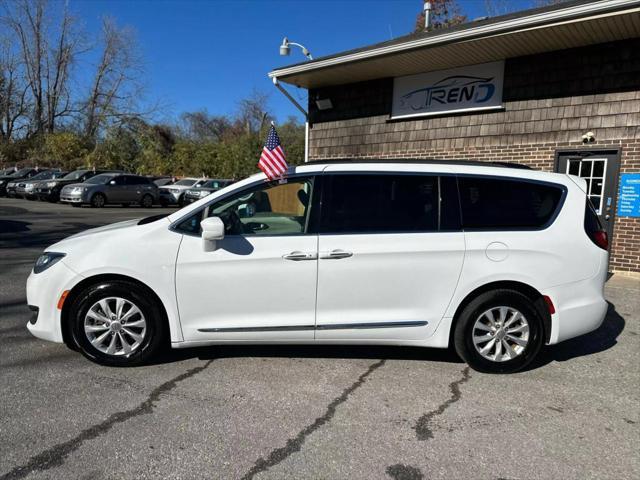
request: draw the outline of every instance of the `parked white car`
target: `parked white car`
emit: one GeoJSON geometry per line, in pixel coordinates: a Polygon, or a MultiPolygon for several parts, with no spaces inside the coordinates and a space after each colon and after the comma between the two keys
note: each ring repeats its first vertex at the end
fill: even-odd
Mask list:
{"type": "Polygon", "coordinates": [[[159,200],[162,206],[175,205],[183,206],[184,196],[187,190],[199,187],[204,184],[207,180],[206,178],[183,178],[174,183],[173,184],[159,187],[159,200]]]}
{"type": "Polygon", "coordinates": [[[166,343],[174,348],[231,343],[383,344],[446,348],[451,346],[476,370],[502,373],[520,370],[533,360],[545,344],[554,344],[599,328],[608,307],[602,293],[608,266],[607,238],[585,194],[585,180],[573,176],[497,166],[407,161],[390,163],[339,163],[309,164],[290,169],[286,183],[268,182],[261,173],[225,188],[166,217],[123,222],[79,233],[48,248],[36,263],[27,285],[27,298],[34,315],[27,327],[38,338],[67,343],[90,359],[106,365],[136,365],[148,360],[166,343]]]}

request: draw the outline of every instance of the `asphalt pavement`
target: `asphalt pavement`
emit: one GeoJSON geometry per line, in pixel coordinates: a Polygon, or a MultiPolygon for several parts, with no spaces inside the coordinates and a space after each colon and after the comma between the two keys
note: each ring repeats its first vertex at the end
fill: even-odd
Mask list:
{"type": "Polygon", "coordinates": [[[452,352],[430,349],[400,348],[293,346],[225,346],[170,352],[151,365],[137,368],[111,368],[95,365],[64,346],[32,338],[25,326],[31,313],[26,306],[25,281],[37,256],[47,245],[81,230],[118,221],[161,213],[163,209],[120,208],[92,209],[0,198],[0,479],[32,479],[383,479],[406,480],[429,479],[635,479],[640,477],[640,280],[614,275],[605,287],[610,306],[604,325],[594,333],[545,349],[537,362],[525,372],[506,376],[486,375],[470,370],[452,352]]]}

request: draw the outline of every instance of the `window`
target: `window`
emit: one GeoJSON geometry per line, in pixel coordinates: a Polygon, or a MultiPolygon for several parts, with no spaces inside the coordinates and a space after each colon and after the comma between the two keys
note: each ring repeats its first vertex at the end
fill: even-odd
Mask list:
{"type": "Polygon", "coordinates": [[[114,178],[114,176],[113,175],[105,174],[101,174],[92,177],[86,180],[85,183],[92,184],[106,184],[114,178]]]}
{"type": "Polygon", "coordinates": [[[125,181],[126,185],[145,185],[149,183],[148,179],[143,177],[137,176],[127,176],[125,181]]]}
{"type": "MultiPolygon", "coordinates": [[[[210,205],[204,215],[221,217],[225,225],[225,234],[230,235],[299,235],[307,232],[311,202],[313,179],[291,179],[285,184],[262,184],[243,190],[210,205]]],[[[197,213],[179,224],[177,228],[187,233],[200,234],[200,221],[202,217],[202,213],[197,213]]]]}
{"type": "Polygon", "coordinates": [[[347,233],[422,232],[438,231],[439,213],[438,177],[425,175],[371,174],[346,174],[344,175],[326,175],[326,188],[323,198],[322,217],[320,221],[320,233],[347,233]]]}
{"type": "Polygon", "coordinates": [[[556,215],[563,192],[562,187],[539,183],[510,179],[504,179],[470,176],[459,176],[459,186],[463,227],[467,229],[522,229],[542,228],[556,215]]]}

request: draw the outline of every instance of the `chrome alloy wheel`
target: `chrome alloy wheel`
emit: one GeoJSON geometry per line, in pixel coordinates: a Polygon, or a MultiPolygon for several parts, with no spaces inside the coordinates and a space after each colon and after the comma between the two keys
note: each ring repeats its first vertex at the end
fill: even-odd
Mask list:
{"type": "Polygon", "coordinates": [[[109,355],[122,356],[128,356],[139,348],[145,337],[147,331],[145,318],[140,309],[133,303],[126,299],[118,297],[107,297],[93,304],[86,313],[84,321],[84,328],[85,334],[90,343],[101,352],[109,355]]]}
{"type": "Polygon", "coordinates": [[[529,341],[530,328],[527,319],[517,310],[511,307],[499,306],[490,309],[481,314],[474,323],[472,332],[474,345],[478,353],[484,358],[494,362],[502,362],[514,359],[523,353],[529,341]]]}

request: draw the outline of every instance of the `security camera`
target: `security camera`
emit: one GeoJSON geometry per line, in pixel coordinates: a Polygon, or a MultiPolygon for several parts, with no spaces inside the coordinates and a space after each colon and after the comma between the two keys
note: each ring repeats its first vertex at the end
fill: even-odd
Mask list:
{"type": "Polygon", "coordinates": [[[590,131],[582,135],[582,139],[583,143],[592,143],[596,140],[593,132],[590,131]]]}

